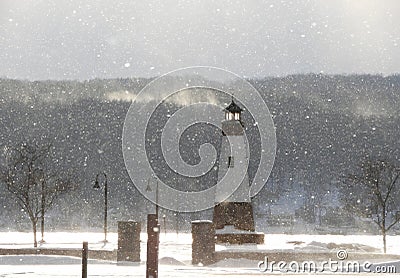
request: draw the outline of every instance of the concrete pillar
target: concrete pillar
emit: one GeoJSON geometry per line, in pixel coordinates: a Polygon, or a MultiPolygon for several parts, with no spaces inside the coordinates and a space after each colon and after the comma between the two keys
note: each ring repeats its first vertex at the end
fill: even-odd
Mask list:
{"type": "Polygon", "coordinates": [[[192,247],[192,264],[199,264],[206,265],[210,264],[214,262],[215,242],[215,230],[212,222],[204,220],[192,221],[192,240],[193,238],[192,247]]]}
{"type": "Polygon", "coordinates": [[[117,261],[120,262],[124,261],[131,262],[140,262],[140,235],[141,227],[140,223],[132,221],[118,221],[118,240],[117,261]]]}

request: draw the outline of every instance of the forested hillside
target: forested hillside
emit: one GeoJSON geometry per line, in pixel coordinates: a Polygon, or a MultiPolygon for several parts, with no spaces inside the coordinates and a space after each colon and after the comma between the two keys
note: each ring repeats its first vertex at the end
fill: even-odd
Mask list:
{"type": "MultiPolygon", "coordinates": [[[[283,77],[249,80],[264,98],[273,116],[277,137],[277,154],[271,180],[256,198],[257,208],[276,202],[286,192],[285,188],[302,187],[305,192],[315,192],[297,197],[304,202],[313,195],[329,200],[329,196],[344,173],[354,170],[365,156],[379,157],[391,160],[400,160],[399,142],[400,134],[400,76],[356,75],[336,76],[308,74],[283,77]]],[[[0,144],[1,148],[25,141],[34,141],[40,143],[52,143],[59,170],[74,169],[79,175],[80,188],[61,199],[48,215],[49,227],[61,229],[101,227],[102,195],[92,189],[95,176],[100,171],[104,171],[109,177],[110,222],[115,226],[116,220],[144,219],[147,212],[153,209],[152,205],[141,196],[132,183],[125,169],[121,147],[121,140],[123,123],[131,101],[151,79],[132,79],[92,80],[83,82],[73,81],[40,81],[36,82],[6,79],[0,79],[0,144]]],[[[183,179],[169,172],[160,152],[159,142],[163,121],[155,121],[149,131],[156,143],[149,156],[153,158],[154,167],[165,181],[178,188],[183,183],[196,190],[211,186],[215,181],[217,172],[213,170],[201,179],[183,179]]],[[[192,163],[198,162],[198,145],[210,141],[218,150],[219,130],[205,125],[194,125],[186,134],[181,143],[182,156],[192,163]]],[[[23,215],[4,187],[0,187],[0,229],[12,228],[29,229],[29,223],[22,221],[23,215]]],[[[249,171],[251,180],[257,166],[259,148],[257,130],[251,123],[252,119],[248,113],[244,112],[244,120],[250,140],[253,155],[249,171]]],[[[183,225],[191,216],[183,213],[179,221],[173,212],[165,212],[172,225],[183,225]]],[[[172,101],[162,104],[158,112],[160,116],[166,111],[175,111],[183,103],[172,101]]]]}

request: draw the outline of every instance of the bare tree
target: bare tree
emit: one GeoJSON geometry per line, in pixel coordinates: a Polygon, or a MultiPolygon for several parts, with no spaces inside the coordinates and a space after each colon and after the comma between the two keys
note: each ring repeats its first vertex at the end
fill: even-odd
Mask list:
{"type": "Polygon", "coordinates": [[[41,232],[43,241],[45,213],[53,206],[56,199],[62,194],[74,188],[73,179],[69,176],[63,177],[50,167],[51,162],[49,157],[51,145],[39,146],[35,144],[30,144],[24,143],[16,146],[4,148],[4,157],[0,173],[0,180],[16,200],[19,206],[28,216],[31,222],[34,236],[34,247],[37,247],[37,225],[40,218],[41,222],[41,232]]]}
{"type": "Polygon", "coordinates": [[[349,175],[344,179],[345,181],[341,189],[342,196],[347,208],[356,213],[357,215],[370,218],[373,222],[377,224],[381,232],[383,239],[383,250],[386,254],[386,236],[388,231],[400,221],[399,215],[400,205],[398,201],[400,196],[400,168],[393,164],[387,161],[366,159],[361,165],[361,172],[349,175]]]}

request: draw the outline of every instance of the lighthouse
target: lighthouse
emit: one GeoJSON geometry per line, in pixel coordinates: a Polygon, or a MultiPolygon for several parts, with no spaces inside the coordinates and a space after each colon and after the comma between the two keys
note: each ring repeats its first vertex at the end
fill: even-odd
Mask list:
{"type": "Polygon", "coordinates": [[[218,167],[218,181],[216,189],[213,223],[216,230],[216,236],[217,242],[224,243],[238,244],[249,243],[262,243],[264,238],[264,234],[255,233],[255,229],[253,213],[253,209],[250,196],[250,187],[246,161],[248,161],[250,155],[246,138],[244,124],[242,120],[242,115],[243,109],[232,99],[231,103],[224,109],[225,117],[222,123],[221,148],[218,167]],[[234,189],[233,193],[226,196],[226,189],[230,187],[234,189]],[[225,185],[219,186],[222,182],[225,185]]]}

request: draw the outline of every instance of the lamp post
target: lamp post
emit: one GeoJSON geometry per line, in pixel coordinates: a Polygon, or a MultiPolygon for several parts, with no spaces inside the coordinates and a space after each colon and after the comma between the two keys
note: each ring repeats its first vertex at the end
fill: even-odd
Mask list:
{"type": "MultiPolygon", "coordinates": [[[[156,180],[155,198],[155,213],[158,221],[158,216],[159,208],[158,203],[159,187],[158,180],[156,180]]],[[[146,191],[148,192],[152,192],[152,189],[150,185],[150,179],[147,180],[147,184],[146,191]]]]}
{"type": "Polygon", "coordinates": [[[96,175],[95,183],[93,187],[95,189],[100,189],[99,178],[99,176],[100,174],[104,175],[104,243],[107,243],[107,220],[108,202],[108,198],[107,179],[107,175],[103,172],[96,175]]]}

